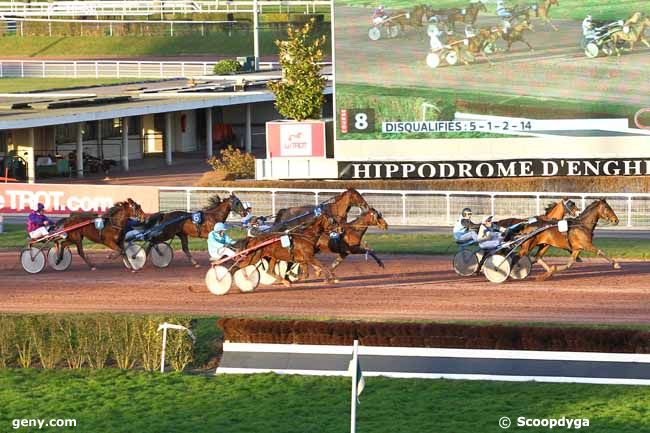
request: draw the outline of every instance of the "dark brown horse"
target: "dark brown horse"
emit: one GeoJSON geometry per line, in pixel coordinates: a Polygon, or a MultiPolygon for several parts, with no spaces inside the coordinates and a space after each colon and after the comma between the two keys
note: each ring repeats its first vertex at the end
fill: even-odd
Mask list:
{"type": "Polygon", "coordinates": [[[530,51],[533,51],[534,49],[529,42],[524,39],[524,32],[528,30],[529,31],[534,31],[533,27],[528,20],[525,20],[513,26],[506,30],[504,29],[500,29],[500,33],[501,37],[507,44],[507,51],[511,51],[510,50],[512,46],[515,42],[521,42],[527,45],[530,51]]]}
{"type": "MultiPolygon", "coordinates": [[[[545,208],[545,213],[536,217],[537,220],[548,222],[552,220],[561,220],[567,216],[571,216],[575,217],[579,214],[579,210],[576,204],[571,200],[564,196],[559,202],[551,203],[545,208]]],[[[507,227],[524,222],[528,219],[512,218],[496,221],[496,224],[502,227],[507,227]]]]}
{"type": "Polygon", "coordinates": [[[147,255],[155,243],[162,242],[166,242],[176,237],[180,238],[182,249],[189,261],[196,267],[200,266],[197,261],[193,258],[189,250],[188,237],[196,237],[206,239],[216,223],[220,222],[224,222],[232,211],[243,217],[246,216],[246,212],[239,198],[236,195],[232,194],[222,201],[218,195],[216,195],[210,198],[207,206],[200,211],[202,221],[198,222],[193,221],[192,217],[193,213],[182,211],[162,212],[152,215],[149,219],[149,223],[157,224],[163,227],[162,232],[158,235],[152,238],[147,249],[147,255]]]}
{"type": "Polygon", "coordinates": [[[104,227],[99,230],[94,223],[69,232],[67,238],[60,243],[58,253],[57,263],[62,260],[64,248],[72,244],[76,246],[78,254],[93,271],[96,268],[85,254],[83,250],[83,239],[86,238],[96,243],[105,245],[122,256],[124,253],[123,245],[120,241],[123,237],[123,233],[127,222],[131,217],[140,221],[145,219],[145,214],[139,204],[129,198],[125,201],[117,203],[102,215],[94,213],[74,213],[69,217],[62,220],[57,223],[57,228],[65,228],[86,221],[102,218],[104,227]]]}
{"type": "Polygon", "coordinates": [[[349,254],[369,254],[376,262],[380,267],[384,267],[383,262],[366,245],[362,246],[362,240],[369,226],[376,226],[383,230],[388,230],[388,225],[381,213],[372,208],[363,213],[357,218],[351,222],[342,224],[337,231],[338,238],[332,238],[329,233],[322,233],[317,244],[320,252],[337,254],[337,257],[331,266],[332,272],[349,254]]]}
{"type": "Polygon", "coordinates": [[[476,21],[479,13],[488,11],[485,5],[481,0],[477,2],[472,2],[465,8],[455,8],[439,9],[427,8],[427,19],[436,16],[449,27],[452,32],[455,32],[455,24],[458,22],[474,25],[476,21]]]}
{"type": "MultiPolygon", "coordinates": [[[[334,219],[323,214],[317,217],[300,233],[295,232],[290,234],[292,244],[290,248],[283,247],[279,241],[253,251],[237,264],[241,268],[259,263],[262,258],[267,258],[269,262],[269,272],[275,277],[277,282],[281,282],[286,286],[291,286],[291,282],[276,274],[275,269],[278,261],[284,261],[290,263],[299,263],[303,272],[300,279],[308,278],[309,272],[309,266],[313,266],[320,276],[321,270],[325,275],[325,280],[329,283],[337,283],[333,273],[318,260],[315,256],[318,251],[317,245],[321,235],[335,229],[336,225],[334,219]]],[[[267,233],[247,240],[243,248],[252,248],[269,239],[280,236],[282,233],[267,233]]]]}
{"type": "Polygon", "coordinates": [[[306,206],[292,207],[280,210],[276,215],[274,224],[271,231],[278,232],[294,226],[309,222],[319,213],[318,209],[320,208],[320,212],[335,219],[338,222],[344,222],[350,210],[353,206],[357,206],[365,211],[370,208],[367,202],[357,190],[350,188],[318,206],[306,206]]]}
{"type": "Polygon", "coordinates": [[[548,24],[556,31],[560,30],[551,22],[549,15],[549,11],[552,5],[559,6],[559,0],[545,0],[541,2],[530,4],[519,4],[508,11],[513,15],[509,20],[509,21],[513,22],[522,16],[525,21],[531,21],[531,12],[534,12],[536,17],[543,21],[546,24],[548,24]]]}
{"type": "MultiPolygon", "coordinates": [[[[616,269],[621,269],[620,265],[614,260],[610,258],[600,249],[593,245],[592,240],[595,227],[600,219],[604,219],[615,226],[619,223],[619,219],[605,199],[599,199],[590,204],[574,221],[569,222],[569,227],[567,233],[561,233],[557,227],[553,227],[541,232],[522,244],[519,253],[519,257],[527,255],[536,245],[543,244],[544,246],[537,255],[537,260],[547,272],[540,279],[550,278],[555,272],[565,270],[572,267],[581,251],[588,251],[604,258],[616,269]],[[560,267],[547,265],[541,258],[551,246],[570,251],[571,256],[567,264],[560,267]]],[[[527,226],[523,233],[534,230],[543,226],[548,223],[540,222],[527,226]]]]}
{"type": "Polygon", "coordinates": [[[400,27],[400,32],[404,32],[406,26],[409,26],[419,28],[424,26],[424,18],[426,15],[427,7],[423,5],[418,5],[409,10],[397,10],[391,13],[389,16],[391,24],[396,24],[400,27]]]}

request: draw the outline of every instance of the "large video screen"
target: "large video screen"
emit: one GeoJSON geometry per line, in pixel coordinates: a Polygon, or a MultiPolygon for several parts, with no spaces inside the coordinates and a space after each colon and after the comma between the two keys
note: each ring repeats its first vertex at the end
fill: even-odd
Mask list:
{"type": "MultiPolygon", "coordinates": [[[[640,135],[644,132],[634,128],[634,114],[650,104],[650,36],[645,35],[650,26],[650,5],[649,1],[571,0],[544,0],[533,2],[523,0],[485,1],[440,0],[426,3],[401,0],[335,0],[335,62],[337,129],[337,147],[344,150],[347,140],[446,139],[532,137],[540,139],[564,139],[572,137],[592,137],[599,140],[640,135]]],[[[593,154],[584,157],[600,157],[605,155],[593,154]]]]}

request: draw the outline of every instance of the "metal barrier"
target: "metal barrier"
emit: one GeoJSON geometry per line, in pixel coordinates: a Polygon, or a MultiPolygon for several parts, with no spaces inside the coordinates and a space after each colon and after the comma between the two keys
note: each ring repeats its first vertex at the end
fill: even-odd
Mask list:
{"type": "MultiPolygon", "coordinates": [[[[504,218],[516,216],[524,217],[543,214],[546,205],[559,200],[563,197],[569,197],[583,210],[591,201],[604,197],[621,220],[620,227],[650,229],[650,193],[571,193],[549,192],[494,192],[359,190],[370,205],[381,211],[388,223],[394,225],[417,225],[449,226],[454,223],[463,208],[469,206],[476,215],[493,215],[497,218],[504,218]]],[[[256,215],[273,215],[281,208],[304,205],[315,205],[336,195],[343,190],[324,189],[251,188],[161,187],[159,197],[160,211],[180,209],[192,210],[205,206],[210,196],[214,194],[225,195],[233,192],[243,201],[252,202],[256,215]]]]}
{"type": "Polygon", "coordinates": [[[266,0],[262,3],[253,0],[219,1],[194,1],[178,0],[156,1],[140,1],[125,0],[121,1],[42,1],[20,2],[8,1],[0,2],[0,16],[21,17],[54,17],[59,16],[72,17],[89,16],[87,17],[112,16],[124,17],[131,16],[143,16],[175,14],[253,12],[256,4],[260,13],[264,13],[264,9],[284,11],[293,10],[297,12],[314,13],[318,6],[327,7],[331,6],[331,1],[315,0],[266,0]]]}

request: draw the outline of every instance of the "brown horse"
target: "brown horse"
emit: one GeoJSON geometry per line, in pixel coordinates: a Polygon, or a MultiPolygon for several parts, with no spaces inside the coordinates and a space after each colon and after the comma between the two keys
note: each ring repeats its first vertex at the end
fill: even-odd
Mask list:
{"type": "Polygon", "coordinates": [[[500,29],[499,32],[503,40],[507,43],[507,47],[506,51],[510,51],[512,45],[516,42],[520,42],[525,43],[528,47],[530,51],[534,51],[533,47],[531,46],[529,42],[524,39],[523,35],[526,30],[533,31],[533,27],[527,19],[522,22],[512,26],[507,31],[504,29],[500,29]]]}
{"type": "MultiPolygon", "coordinates": [[[[284,261],[290,263],[298,263],[304,271],[300,279],[308,278],[309,272],[309,265],[315,268],[319,276],[321,271],[325,274],[325,280],[329,283],[337,283],[333,273],[324,266],[315,256],[318,251],[317,244],[322,234],[328,232],[336,227],[334,219],[323,214],[317,217],[300,233],[295,232],[290,234],[292,244],[290,248],[283,247],[279,241],[253,251],[236,264],[241,268],[250,265],[255,265],[263,258],[269,259],[269,272],[275,277],[277,282],[281,282],[286,286],[291,286],[291,282],[276,274],[275,269],[278,261],[284,261]]],[[[244,248],[252,248],[265,241],[281,235],[277,233],[268,233],[247,239],[244,248]]]]}
{"type": "Polygon", "coordinates": [[[383,262],[375,255],[373,251],[367,248],[367,245],[361,246],[363,237],[370,226],[376,226],[383,230],[388,230],[388,225],[381,213],[372,208],[363,213],[357,218],[351,222],[342,224],[339,228],[338,238],[333,238],[327,233],[321,234],[317,244],[320,252],[333,253],[338,255],[331,267],[332,272],[349,254],[369,254],[377,263],[380,267],[384,267],[383,262]]]}
{"type": "Polygon", "coordinates": [[[646,29],[650,27],[650,17],[643,17],[641,12],[635,12],[625,23],[623,29],[612,34],[612,41],[618,56],[620,56],[620,43],[625,42],[629,43],[629,50],[634,50],[634,45],[638,42],[642,42],[646,47],[650,48],[650,43],[646,40],[645,35],[646,29]]]}
{"type": "Polygon", "coordinates": [[[537,18],[550,25],[555,31],[559,30],[552,22],[549,16],[549,11],[552,5],[559,6],[559,0],[544,0],[544,1],[530,5],[531,4],[519,4],[510,10],[513,19],[523,16],[525,17],[525,21],[530,21],[530,12],[534,11],[537,18]]]}
{"type": "Polygon", "coordinates": [[[456,22],[474,25],[476,21],[479,13],[488,11],[485,5],[481,0],[476,2],[470,2],[468,6],[464,8],[433,9],[430,7],[427,8],[427,19],[435,16],[439,17],[441,21],[447,24],[452,32],[455,32],[455,26],[456,22]]]}
{"type": "MultiPolygon", "coordinates": [[[[480,55],[492,65],[494,65],[486,52],[486,47],[490,46],[494,47],[497,40],[500,36],[500,31],[496,28],[489,29],[483,28],[478,30],[476,36],[468,38],[468,46],[467,44],[465,55],[471,57],[473,61],[475,55],[480,55]]],[[[460,55],[461,46],[460,44],[452,47],[457,51],[457,55],[460,55]]]]}
{"type": "MultiPolygon", "coordinates": [[[[547,222],[553,220],[561,220],[567,216],[571,216],[575,217],[579,214],[579,210],[576,204],[571,200],[565,197],[557,202],[549,204],[545,209],[545,213],[536,217],[536,219],[547,222]]],[[[527,221],[527,219],[511,218],[496,221],[496,224],[502,227],[507,227],[527,221]]]]}
{"type": "Polygon", "coordinates": [[[409,10],[397,10],[391,13],[389,16],[391,24],[396,24],[399,26],[400,32],[404,31],[406,26],[416,27],[419,28],[424,26],[423,19],[426,15],[427,7],[423,5],[419,5],[409,10]]]}
{"type": "Polygon", "coordinates": [[[321,213],[334,218],[338,222],[343,222],[346,218],[351,208],[356,205],[366,212],[370,207],[366,201],[356,189],[348,188],[347,190],[318,206],[300,206],[281,209],[277,214],[271,231],[276,232],[282,231],[294,226],[309,222],[313,219],[320,208],[321,213]]]}
{"type": "MultiPolygon", "coordinates": [[[[614,260],[610,258],[600,249],[593,245],[592,241],[595,227],[600,219],[604,219],[615,226],[619,223],[619,219],[605,199],[599,199],[590,204],[575,220],[570,222],[568,232],[562,234],[556,226],[543,231],[522,244],[519,253],[520,257],[527,255],[536,245],[543,244],[544,246],[538,254],[538,261],[547,272],[539,278],[543,280],[551,277],[555,272],[565,270],[572,267],[581,251],[585,250],[597,254],[611,263],[614,269],[621,269],[620,265],[614,260]],[[570,251],[571,256],[567,264],[561,267],[547,265],[541,258],[551,246],[570,251]]],[[[534,230],[543,226],[548,223],[540,222],[529,226],[524,230],[534,230]]]]}
{"type": "Polygon", "coordinates": [[[232,193],[229,197],[223,200],[217,195],[210,197],[207,206],[200,211],[201,217],[201,222],[193,222],[192,217],[193,213],[182,211],[162,212],[152,215],[149,219],[149,223],[157,224],[163,227],[161,233],[150,240],[146,252],[148,254],[155,243],[162,242],[166,242],[176,237],[180,239],[182,249],[191,264],[196,267],[200,266],[197,261],[193,258],[189,250],[188,237],[196,237],[206,239],[216,223],[225,221],[229,215],[231,210],[243,217],[246,216],[246,211],[238,197],[232,193]]]}
{"type": "Polygon", "coordinates": [[[140,221],[144,220],[145,215],[139,204],[129,198],[125,201],[119,202],[112,207],[101,216],[95,213],[74,213],[69,217],[62,220],[57,223],[58,228],[65,228],[91,219],[102,218],[104,222],[104,228],[98,229],[94,223],[69,232],[67,238],[60,243],[58,252],[57,263],[62,260],[64,248],[72,244],[76,245],[78,254],[91,269],[95,270],[96,268],[85,254],[83,250],[83,239],[86,238],[94,242],[108,246],[112,250],[117,252],[121,255],[124,254],[123,244],[119,241],[123,236],[123,232],[127,222],[130,218],[134,218],[140,221]]]}

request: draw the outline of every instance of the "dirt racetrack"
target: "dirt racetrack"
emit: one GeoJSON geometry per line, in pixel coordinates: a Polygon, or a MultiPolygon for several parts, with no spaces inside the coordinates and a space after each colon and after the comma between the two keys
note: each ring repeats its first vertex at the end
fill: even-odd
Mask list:
{"type": "MultiPolygon", "coordinates": [[[[383,35],[379,41],[371,41],[368,36],[371,23],[372,8],[337,7],[335,24],[336,68],[336,83],[376,85],[395,87],[420,87],[446,89],[452,88],[480,92],[509,95],[524,95],[547,98],[624,103],[630,105],[646,106],[650,101],[650,50],[639,43],[633,52],[625,52],[619,57],[586,58],[579,44],[582,35],[580,21],[553,19],[553,23],[560,29],[556,32],[538,20],[533,20],[535,31],[526,33],[525,37],[535,49],[531,53],[525,44],[516,43],[510,53],[498,53],[492,56],[493,67],[480,57],[476,63],[468,65],[445,66],[431,69],[426,66],[425,59],[429,51],[429,41],[425,28],[406,27],[406,33],[389,40],[383,35]]],[[[498,23],[494,16],[480,15],[475,27],[490,27],[498,23]]],[[[465,28],[459,23],[457,29],[462,32],[465,28]]]]}
{"type": "MultiPolygon", "coordinates": [[[[539,283],[531,276],[528,280],[497,285],[488,282],[481,276],[461,278],[452,272],[449,257],[384,255],[386,269],[381,269],[359,257],[352,257],[342,264],[337,274],[342,281],[337,285],[327,285],[313,279],[290,288],[261,286],[253,293],[241,294],[235,286],[226,296],[214,296],[207,291],[203,281],[207,266],[196,270],[178,256],[169,268],[160,270],[149,267],[135,274],[125,270],[120,262],[106,260],[106,253],[91,253],[99,269],[91,273],[75,254],[71,270],[59,273],[48,269],[39,275],[28,275],[19,267],[17,251],[0,252],[0,312],[167,312],[221,315],[285,316],[319,318],[383,319],[487,320],[541,322],[620,323],[650,323],[650,262],[622,262],[623,271],[614,271],[601,261],[587,261],[550,281],[539,283]]],[[[207,264],[206,253],[197,253],[196,258],[207,264]]]]}

